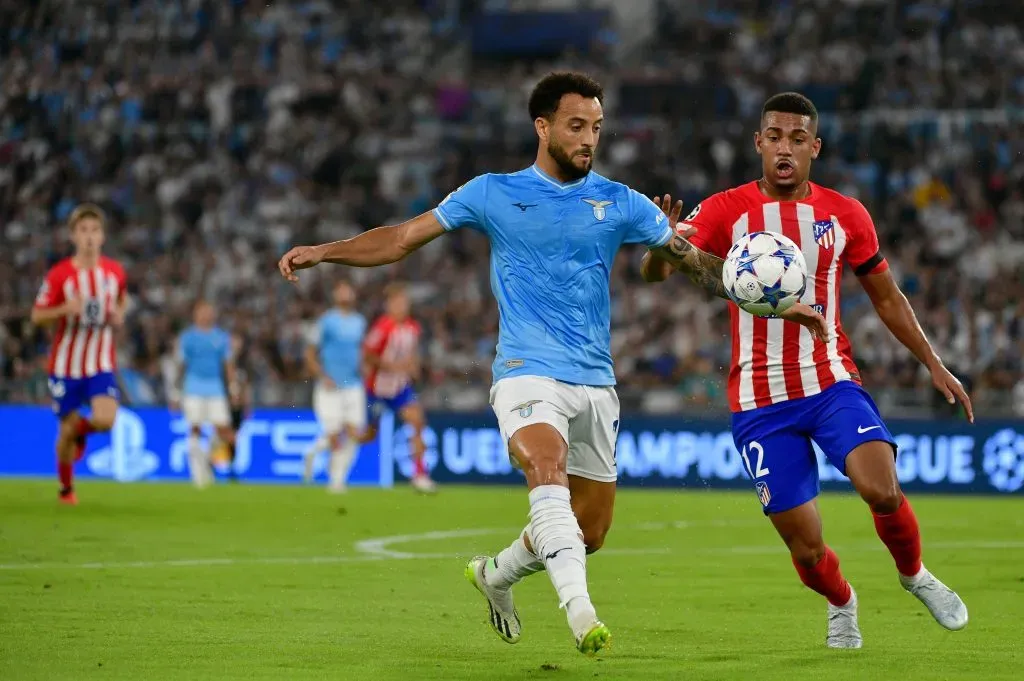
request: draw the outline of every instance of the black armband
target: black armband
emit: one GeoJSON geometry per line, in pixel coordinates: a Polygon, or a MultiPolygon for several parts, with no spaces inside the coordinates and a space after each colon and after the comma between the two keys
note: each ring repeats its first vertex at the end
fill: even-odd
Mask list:
{"type": "Polygon", "coordinates": [[[884,259],[884,258],[879,251],[865,262],[855,268],[854,272],[856,276],[863,276],[868,274],[878,266],[884,259]]]}

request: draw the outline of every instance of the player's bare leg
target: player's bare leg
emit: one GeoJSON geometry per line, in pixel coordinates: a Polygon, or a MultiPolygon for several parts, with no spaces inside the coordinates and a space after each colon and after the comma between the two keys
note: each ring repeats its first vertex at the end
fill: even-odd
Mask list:
{"type": "Polygon", "coordinates": [[[101,395],[93,398],[90,402],[91,415],[87,418],[76,412],[72,412],[61,421],[57,445],[58,470],[61,486],[59,498],[62,503],[77,504],[77,497],[74,492],[73,481],[73,465],[83,458],[86,446],[86,440],[89,434],[108,432],[113,427],[119,403],[112,397],[101,395]]]}
{"type": "Polygon", "coordinates": [[[412,481],[413,488],[422,493],[431,493],[436,492],[436,486],[427,473],[424,457],[426,449],[422,434],[426,426],[426,419],[422,407],[417,401],[402,408],[399,415],[403,422],[412,428],[413,433],[409,441],[409,446],[414,466],[414,475],[412,481]]]}
{"type": "Polygon", "coordinates": [[[939,624],[950,630],[964,629],[968,621],[968,611],[961,598],[927,570],[921,560],[921,541],[918,523],[912,507],[899,486],[892,446],[882,440],[863,443],[849,454],[846,460],[847,474],[858,492],[871,509],[877,533],[892,555],[898,571],[901,585],[925,605],[939,624]]]}
{"type": "Polygon", "coordinates": [[[840,571],[838,556],[824,543],[821,520],[816,500],[811,500],[795,508],[768,516],[790,551],[792,560],[802,582],[809,588],[824,596],[828,601],[828,625],[826,645],[831,648],[861,648],[862,641],[857,618],[857,595],[840,571]]]}
{"type": "MultiPolygon", "coordinates": [[[[610,632],[598,618],[588,592],[586,577],[586,548],[583,531],[572,508],[569,476],[566,471],[568,446],[558,430],[544,422],[519,428],[509,441],[509,450],[525,473],[530,493],[530,522],[526,532],[523,548],[536,557],[546,570],[559,597],[560,606],[564,607],[579,650],[588,655],[594,654],[609,642],[610,632]]],[[[608,488],[587,486],[592,495],[607,496],[608,488]]],[[[602,542],[607,527],[595,527],[594,541],[602,542]]],[[[604,522],[605,515],[592,512],[585,515],[596,525],[598,521],[604,522]]],[[[518,619],[512,611],[513,618],[518,628],[518,619]]]]}
{"type": "Polygon", "coordinates": [[[236,438],[236,434],[233,428],[228,425],[216,427],[216,433],[217,437],[224,447],[228,469],[228,475],[231,480],[236,480],[234,468],[236,438]]]}

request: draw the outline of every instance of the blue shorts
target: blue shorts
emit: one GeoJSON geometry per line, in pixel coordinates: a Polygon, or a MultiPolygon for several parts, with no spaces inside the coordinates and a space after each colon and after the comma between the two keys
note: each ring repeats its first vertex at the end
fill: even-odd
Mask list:
{"type": "Polygon", "coordinates": [[[871,441],[883,441],[892,445],[895,454],[896,444],[870,396],[860,385],[851,381],[840,381],[817,395],[788,401],[757,409],[732,414],[732,437],[767,515],[789,510],[815,498],[820,490],[817,461],[812,445],[812,439],[818,445],[830,463],[846,475],[846,457],[861,444],[871,441]]]}
{"type": "Polygon", "coordinates": [[[93,398],[99,396],[108,396],[120,402],[120,393],[114,373],[106,372],[89,377],[81,378],[58,378],[50,375],[48,384],[53,402],[53,410],[58,418],[62,418],[75,411],[89,405],[93,398]]]}
{"type": "Polygon", "coordinates": [[[378,397],[370,390],[367,391],[368,414],[368,423],[374,423],[378,422],[385,408],[396,414],[402,409],[417,402],[418,398],[415,392],[411,386],[407,385],[395,397],[378,397]]]}

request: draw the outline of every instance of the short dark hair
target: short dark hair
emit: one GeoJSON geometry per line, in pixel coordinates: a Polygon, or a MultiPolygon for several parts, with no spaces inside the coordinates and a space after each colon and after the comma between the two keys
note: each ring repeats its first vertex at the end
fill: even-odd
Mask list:
{"type": "Polygon", "coordinates": [[[811,121],[816,123],[818,119],[818,112],[812,101],[802,94],[795,92],[785,92],[774,95],[767,100],[762,108],[761,117],[762,121],[769,112],[788,113],[809,117],[811,121]]]}
{"type": "Polygon", "coordinates": [[[532,121],[540,117],[550,119],[556,112],[563,96],[570,94],[578,94],[585,98],[595,98],[603,104],[604,89],[596,80],[585,74],[577,72],[552,72],[543,77],[535,86],[529,98],[529,113],[532,121]]]}

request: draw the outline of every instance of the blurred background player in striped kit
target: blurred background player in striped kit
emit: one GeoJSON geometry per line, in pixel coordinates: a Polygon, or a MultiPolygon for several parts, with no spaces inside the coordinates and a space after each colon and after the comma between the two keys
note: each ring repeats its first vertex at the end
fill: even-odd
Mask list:
{"type": "Polygon", "coordinates": [[[188,453],[192,481],[198,487],[205,487],[214,481],[210,449],[204,449],[201,439],[203,425],[212,426],[219,442],[232,448],[234,439],[228,395],[230,386],[237,390],[230,335],[216,325],[216,310],[209,302],[199,300],[194,309],[194,324],[182,333],[178,341],[178,354],[182,387],[181,406],[189,426],[188,453]]]}
{"type": "Polygon", "coordinates": [[[306,453],[304,478],[307,483],[314,477],[317,454],[325,450],[329,452],[329,491],[336,493],[345,493],[348,473],[354,461],[359,439],[366,424],[367,401],[362,382],[362,347],[368,322],[355,308],[356,297],[353,287],[347,281],[339,281],[334,285],[333,296],[334,307],[321,316],[311,330],[306,349],[306,361],[310,374],[316,381],[313,397],[313,408],[321,429],[321,435],[306,453]]]}
{"type": "Polygon", "coordinates": [[[414,388],[414,382],[421,374],[421,359],[419,349],[422,333],[421,327],[411,316],[411,304],[405,285],[393,282],[385,288],[385,313],[378,318],[370,329],[363,347],[364,359],[369,371],[366,382],[369,404],[370,426],[363,439],[368,442],[376,437],[378,420],[386,407],[411,430],[409,437],[409,451],[413,465],[412,487],[419,492],[430,493],[436,492],[436,485],[428,474],[424,460],[425,446],[422,433],[426,426],[426,417],[414,388]]]}
{"type": "Polygon", "coordinates": [[[73,484],[73,466],[84,454],[87,436],[91,433],[109,431],[113,426],[120,398],[115,372],[114,330],[123,324],[126,303],[124,270],[119,263],[100,254],[105,236],[106,216],[100,208],[92,204],[83,204],[75,208],[68,221],[74,252],[72,256],[58,262],[50,269],[38,294],[31,315],[31,323],[39,325],[55,324],[48,367],[49,385],[54,410],[60,423],[56,447],[60,485],[59,500],[67,504],[77,504],[73,484]],[[90,416],[81,416],[80,409],[89,407],[90,416]]]}

